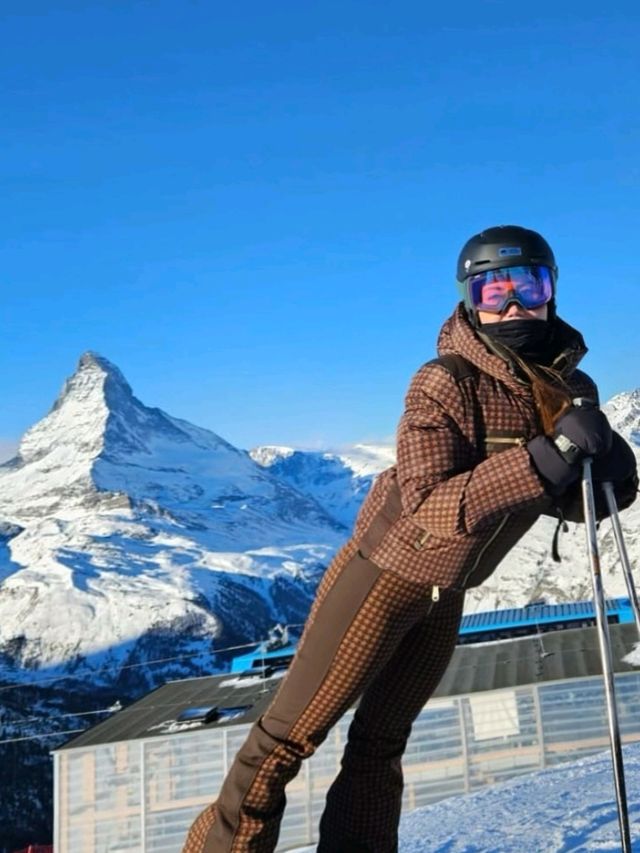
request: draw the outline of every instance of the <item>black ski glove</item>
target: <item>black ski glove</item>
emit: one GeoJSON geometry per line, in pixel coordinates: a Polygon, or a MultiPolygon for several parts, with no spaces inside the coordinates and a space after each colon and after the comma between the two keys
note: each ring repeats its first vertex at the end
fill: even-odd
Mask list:
{"type": "Polygon", "coordinates": [[[609,452],[594,459],[591,467],[593,482],[609,481],[616,485],[635,478],[637,481],[637,463],[635,454],[628,442],[617,432],[612,431],[612,442],[609,452]]]}
{"type": "MultiPolygon", "coordinates": [[[[631,505],[638,495],[638,478],[636,457],[632,449],[623,437],[613,431],[611,448],[608,453],[595,459],[591,466],[597,520],[609,517],[607,502],[600,483],[608,481],[613,484],[617,507],[619,512],[631,505]]],[[[580,483],[574,483],[557,502],[565,519],[569,521],[584,522],[582,492],[580,483]]]]}
{"type": "Polygon", "coordinates": [[[544,481],[548,492],[554,496],[562,495],[569,486],[580,477],[582,460],[588,456],[596,459],[609,451],[612,441],[612,431],[606,416],[592,403],[586,401],[571,407],[558,420],[553,439],[543,435],[537,436],[527,444],[527,449],[538,472],[544,481]]]}
{"type": "Polygon", "coordinates": [[[563,494],[569,486],[580,477],[580,467],[575,464],[571,464],[562,457],[551,439],[543,434],[529,441],[526,447],[537,471],[544,483],[547,492],[554,497],[563,494]]]}
{"type": "Polygon", "coordinates": [[[612,429],[604,413],[590,401],[583,400],[579,405],[575,405],[568,409],[557,421],[554,436],[554,444],[565,460],[571,464],[581,462],[583,458],[589,456],[595,459],[609,451],[612,443],[612,429]]]}

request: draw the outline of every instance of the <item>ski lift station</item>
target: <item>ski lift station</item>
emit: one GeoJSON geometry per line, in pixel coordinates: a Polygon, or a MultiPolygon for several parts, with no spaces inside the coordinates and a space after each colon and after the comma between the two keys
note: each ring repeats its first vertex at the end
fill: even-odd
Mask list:
{"type": "MultiPolygon", "coordinates": [[[[606,704],[592,603],[555,605],[538,605],[465,617],[454,657],[435,695],[416,720],[403,762],[405,811],[519,775],[609,749],[606,704]]],[[[251,724],[265,711],[294,653],[295,645],[285,633],[235,661],[227,674],[169,682],[54,751],[55,818],[54,847],[57,853],[179,853],[190,822],[212,800],[251,724]]],[[[326,791],[337,772],[352,712],[347,714],[287,788],[288,803],[277,850],[281,851],[313,843],[326,791]]],[[[640,671],[623,661],[639,639],[627,598],[607,602],[622,743],[640,740],[640,671]]]]}

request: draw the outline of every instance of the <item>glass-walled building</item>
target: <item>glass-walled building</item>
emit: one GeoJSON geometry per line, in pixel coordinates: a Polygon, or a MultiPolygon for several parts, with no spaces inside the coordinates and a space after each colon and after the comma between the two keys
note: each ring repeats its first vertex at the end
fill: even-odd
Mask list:
{"type": "MultiPolygon", "coordinates": [[[[55,853],[178,853],[192,819],[212,799],[251,723],[261,715],[283,673],[264,670],[263,674],[230,675],[171,682],[55,751],[55,853]]],[[[437,694],[423,710],[415,724],[403,764],[405,776],[404,809],[409,810],[509,778],[609,748],[606,707],[595,628],[588,627],[493,643],[458,647],[437,694]]],[[[347,715],[287,788],[288,804],[280,835],[279,851],[314,842],[326,790],[337,772],[351,715],[347,715]]],[[[616,673],[617,699],[623,742],[640,740],[640,673],[622,661],[637,641],[634,625],[611,625],[611,633],[616,673]]]]}

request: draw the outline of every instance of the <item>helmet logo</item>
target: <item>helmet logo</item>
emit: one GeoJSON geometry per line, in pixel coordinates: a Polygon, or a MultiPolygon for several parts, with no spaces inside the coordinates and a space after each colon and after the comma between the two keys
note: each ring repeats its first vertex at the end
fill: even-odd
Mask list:
{"type": "Polygon", "coordinates": [[[522,255],[522,249],[519,247],[503,247],[499,249],[498,253],[500,257],[517,256],[522,255]]]}
{"type": "Polygon", "coordinates": [[[468,271],[470,268],[471,264],[471,260],[470,259],[466,259],[468,260],[465,260],[464,267],[465,271],[468,271]]]}

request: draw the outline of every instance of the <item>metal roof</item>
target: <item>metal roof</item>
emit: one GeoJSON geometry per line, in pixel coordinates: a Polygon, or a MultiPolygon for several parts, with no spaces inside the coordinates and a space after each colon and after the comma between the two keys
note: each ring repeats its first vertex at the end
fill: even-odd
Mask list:
{"type": "MultiPolygon", "coordinates": [[[[280,673],[263,678],[255,672],[243,677],[233,673],[168,682],[108,719],[94,726],[63,745],[60,750],[83,748],[101,744],[226,727],[255,721],[265,710],[284,673],[280,673]],[[177,719],[188,709],[198,707],[237,708],[249,705],[245,711],[226,719],[205,723],[200,720],[181,722],[177,719]]],[[[434,696],[441,697],[512,687],[531,683],[600,675],[601,669],[597,632],[596,627],[585,627],[481,644],[459,646],[434,696]]],[[[634,623],[609,625],[615,672],[635,669],[621,660],[633,649],[638,639],[634,623]]]]}
{"type": "MultiPolygon", "coordinates": [[[[539,682],[601,675],[602,671],[597,631],[595,626],[555,631],[514,639],[456,647],[453,658],[434,695],[439,696],[452,696],[487,690],[501,689],[539,682]]],[[[614,672],[633,671],[634,667],[622,660],[634,647],[639,640],[635,624],[609,624],[614,672]]]]}
{"type": "MultiPolygon", "coordinates": [[[[536,626],[539,624],[578,621],[591,618],[595,619],[594,601],[582,601],[580,602],[566,602],[552,605],[543,603],[530,605],[520,608],[506,608],[497,610],[480,612],[463,616],[461,624],[461,634],[480,629],[500,628],[504,629],[526,625],[536,626]]],[[[632,621],[632,616],[629,598],[614,598],[605,600],[606,608],[610,615],[628,613],[628,618],[624,621],[632,621]]]]}
{"type": "Polygon", "coordinates": [[[149,738],[204,728],[219,728],[253,721],[260,716],[281,680],[284,673],[264,679],[255,674],[244,678],[231,674],[208,676],[167,682],[104,721],[92,727],[62,746],[61,749],[75,748],[104,743],[149,738]],[[250,706],[244,713],[231,719],[206,723],[198,721],[181,722],[177,719],[188,709],[199,707],[235,708],[246,705],[250,706]]]}

